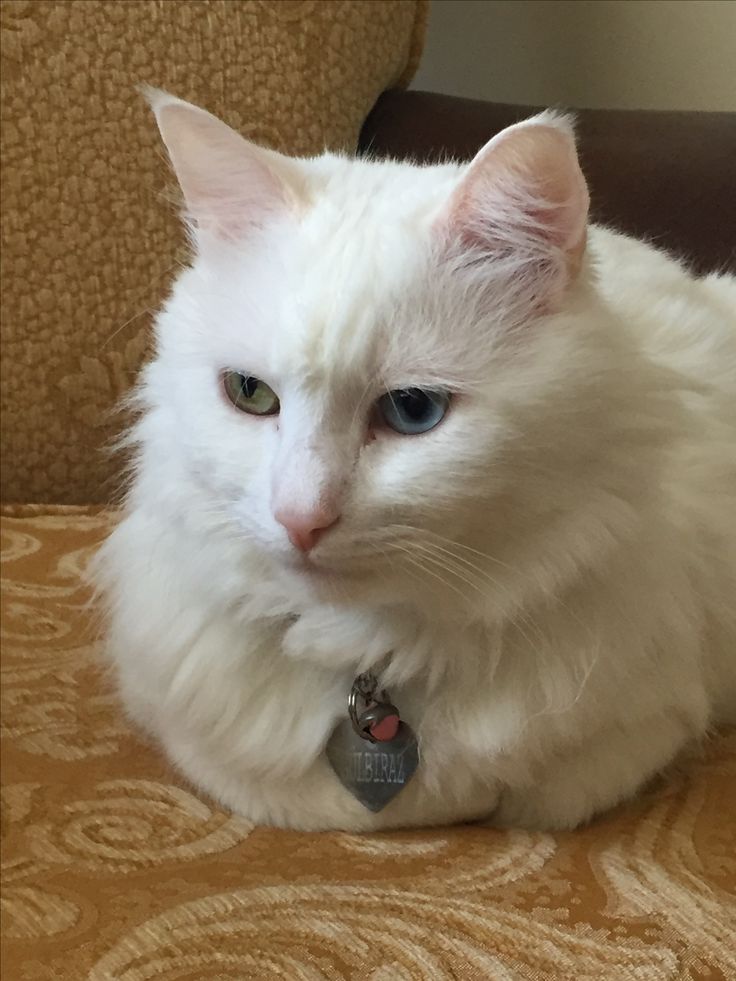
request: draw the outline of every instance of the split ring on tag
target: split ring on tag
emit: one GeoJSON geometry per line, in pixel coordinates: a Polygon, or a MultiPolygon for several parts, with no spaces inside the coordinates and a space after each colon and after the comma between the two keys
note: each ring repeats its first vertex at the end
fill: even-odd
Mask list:
{"type": "Polygon", "coordinates": [[[352,686],[348,701],[348,713],[354,728],[358,735],[371,741],[389,742],[396,736],[400,723],[400,716],[397,708],[389,702],[387,692],[382,690],[380,699],[376,699],[377,681],[372,672],[357,676],[352,686]],[[357,703],[360,699],[366,707],[359,715],[357,703]]]}

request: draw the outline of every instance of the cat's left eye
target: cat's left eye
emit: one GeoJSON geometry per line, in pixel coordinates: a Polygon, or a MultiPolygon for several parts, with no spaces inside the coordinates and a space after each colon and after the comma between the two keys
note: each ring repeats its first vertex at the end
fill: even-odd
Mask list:
{"type": "Polygon", "coordinates": [[[435,428],[443,419],[449,406],[450,400],[449,393],[442,391],[431,391],[418,388],[408,388],[388,392],[378,400],[377,406],[385,424],[396,432],[406,435],[417,435],[435,428]]]}
{"type": "Polygon", "coordinates": [[[224,373],[223,380],[223,385],[226,395],[236,408],[249,414],[260,416],[276,415],[280,409],[280,403],[278,397],[266,383],[256,377],[240,372],[229,370],[224,373]]]}

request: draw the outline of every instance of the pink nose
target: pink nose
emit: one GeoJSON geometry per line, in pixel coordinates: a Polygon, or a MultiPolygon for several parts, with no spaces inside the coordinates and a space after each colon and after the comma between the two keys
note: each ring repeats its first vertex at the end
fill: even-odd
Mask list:
{"type": "Polygon", "coordinates": [[[284,526],[290,541],[296,548],[305,553],[309,552],[315,546],[322,535],[337,522],[339,515],[325,508],[307,512],[299,512],[286,509],[279,509],[274,515],[277,521],[284,526]]]}

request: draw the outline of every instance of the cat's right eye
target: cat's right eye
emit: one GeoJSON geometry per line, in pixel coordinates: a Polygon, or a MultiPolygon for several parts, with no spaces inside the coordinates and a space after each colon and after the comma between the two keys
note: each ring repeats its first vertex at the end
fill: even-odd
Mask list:
{"type": "Polygon", "coordinates": [[[278,397],[266,383],[254,376],[228,369],[223,376],[223,386],[226,394],[231,403],[238,409],[252,415],[262,416],[277,415],[280,409],[280,403],[278,397]]]}

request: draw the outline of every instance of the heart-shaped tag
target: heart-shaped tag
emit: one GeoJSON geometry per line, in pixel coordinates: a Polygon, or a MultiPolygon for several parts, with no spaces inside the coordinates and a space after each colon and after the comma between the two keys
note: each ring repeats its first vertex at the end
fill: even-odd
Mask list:
{"type": "Polygon", "coordinates": [[[360,736],[349,719],[345,719],[334,730],[327,744],[326,751],[327,758],[340,781],[360,803],[373,812],[379,812],[403,789],[413,776],[419,763],[419,754],[417,740],[411,728],[405,722],[400,722],[395,737],[389,741],[373,742],[360,736]]]}

